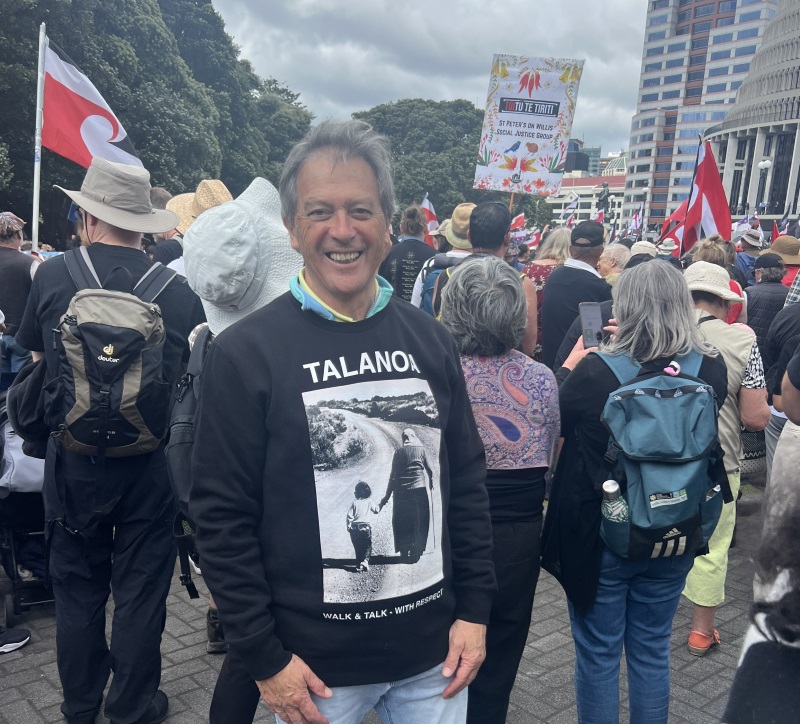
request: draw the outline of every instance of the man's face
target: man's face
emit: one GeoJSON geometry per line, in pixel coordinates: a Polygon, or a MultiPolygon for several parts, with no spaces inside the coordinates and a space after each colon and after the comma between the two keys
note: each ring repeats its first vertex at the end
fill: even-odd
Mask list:
{"type": "Polygon", "coordinates": [[[297,176],[297,205],[293,229],[287,224],[292,247],[301,253],[304,260],[306,281],[316,294],[333,309],[358,319],[363,318],[374,300],[376,272],[391,244],[387,222],[381,209],[376,178],[369,164],[358,158],[336,161],[328,152],[322,151],[310,156],[297,176]]]}
{"type": "Polygon", "coordinates": [[[612,259],[605,253],[600,256],[597,265],[597,270],[600,274],[604,278],[613,272],[616,265],[613,259],[612,259]]]}

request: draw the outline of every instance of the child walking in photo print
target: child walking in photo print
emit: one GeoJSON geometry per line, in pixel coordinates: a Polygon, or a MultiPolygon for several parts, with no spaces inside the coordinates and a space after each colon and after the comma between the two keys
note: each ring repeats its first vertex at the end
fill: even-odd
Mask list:
{"type": "Polygon", "coordinates": [[[443,579],[441,543],[442,505],[439,482],[440,428],[436,404],[426,381],[416,378],[353,384],[304,393],[313,458],[322,559],[324,603],[353,603],[383,600],[409,595],[433,586],[443,579]]]}

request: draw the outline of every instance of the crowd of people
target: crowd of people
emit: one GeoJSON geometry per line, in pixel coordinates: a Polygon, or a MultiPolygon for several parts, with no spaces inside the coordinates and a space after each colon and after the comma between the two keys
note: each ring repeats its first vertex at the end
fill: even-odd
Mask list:
{"type": "MultiPolygon", "coordinates": [[[[578,722],[612,724],[620,720],[619,666],[626,652],[630,722],[668,722],[671,623],[682,595],[694,606],[687,651],[702,657],[722,642],[714,614],[723,601],[744,453],[743,436],[764,434],[769,468],[764,533],[758,553],[752,628],[724,718],[731,724],[797,721],[798,709],[781,692],[798,684],[800,498],[793,484],[800,411],[800,240],[787,234],[767,243],[757,230],[741,229],[733,241],[712,235],[683,256],[672,240],[608,242],[605,226],[592,220],[547,230],[536,250],[512,243],[510,209],[503,202],[459,203],[426,244],[427,219],[416,205],[401,211],[397,238],[389,228],[396,211],[388,143],[362,121],[321,122],[287,156],[278,188],[258,177],[235,199],[220,180],[202,180],[194,193],[176,195],[152,186],[146,170],[94,158],[80,190],[61,189],[78,208],[78,248],[41,263],[21,251],[25,222],[10,212],[0,213],[0,299],[4,388],[47,428],[41,450],[49,574],[55,599],[57,659],[66,722],[90,724],[102,710],[113,724],[154,724],[168,717],[169,697],[159,689],[167,594],[175,571],[177,478],[188,483],[183,516],[195,541],[192,562],[208,586],[208,653],[225,653],[209,710],[213,724],[251,723],[261,700],[286,724],[358,724],[372,708],[384,722],[503,723],[528,634],[540,566],[555,577],[566,593],[574,645],[578,722]],[[703,486],[688,529],[658,523],[656,547],[631,534],[621,549],[610,536],[615,487],[627,509],[619,521],[634,529],[638,469],[644,482],[647,454],[637,458],[609,422],[612,402],[632,397],[664,398],[663,437],[694,429],[687,408],[713,421],[712,444],[690,459],[703,486]],[[187,391],[196,396],[196,412],[168,427],[170,409],[187,391]],[[191,463],[176,471],[172,457],[181,445],[191,463]],[[113,592],[114,613],[107,639],[105,608],[113,592]],[[587,332],[586,309],[600,324],[587,332]],[[692,409],[676,402],[693,394],[692,409]]],[[[657,521],[695,494],[688,483],[641,503],[657,521]]],[[[16,650],[31,638],[25,629],[0,630],[0,653],[16,650]]]]}

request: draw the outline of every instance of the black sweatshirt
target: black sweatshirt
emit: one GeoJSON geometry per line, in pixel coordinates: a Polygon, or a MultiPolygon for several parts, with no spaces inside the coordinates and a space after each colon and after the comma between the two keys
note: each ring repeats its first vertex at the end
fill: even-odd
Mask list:
{"type": "Polygon", "coordinates": [[[473,418],[455,344],[441,324],[396,297],[372,318],[354,323],[332,322],[306,310],[288,293],[222,333],[213,343],[205,362],[193,462],[192,515],[196,522],[204,576],[218,605],[228,641],[255,680],[267,678],[281,670],[296,652],[328,686],[367,684],[408,678],[441,663],[447,654],[449,627],[456,618],[486,624],[495,585],[483,447],[473,418]],[[372,552],[369,571],[359,572],[347,519],[360,482],[369,484],[370,500],[358,506],[370,528],[372,552]],[[396,490],[380,513],[374,512],[387,489],[395,458],[408,461],[407,475],[420,475],[425,485],[414,490],[396,490]],[[403,542],[410,535],[424,541],[421,558],[404,558],[403,542]],[[417,446],[417,453],[395,456],[404,439],[417,446]],[[433,473],[413,469],[414,461],[424,458],[433,473]]]}

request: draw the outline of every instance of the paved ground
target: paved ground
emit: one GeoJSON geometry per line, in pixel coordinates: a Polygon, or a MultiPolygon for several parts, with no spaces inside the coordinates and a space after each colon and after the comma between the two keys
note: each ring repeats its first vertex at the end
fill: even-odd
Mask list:
{"type": "MultiPolygon", "coordinates": [[[[724,644],[700,660],[690,655],[686,648],[690,619],[690,606],[682,600],[675,622],[673,637],[671,723],[711,724],[718,721],[724,708],[747,623],[747,615],[752,599],[753,567],[750,558],[755,549],[760,528],[760,492],[746,494],[740,504],[735,548],[731,552],[727,589],[728,601],[718,610],[717,624],[724,644]]],[[[528,644],[518,674],[508,721],[516,724],[537,722],[568,724],[577,721],[572,678],[574,653],[563,591],[550,576],[543,574],[538,586],[528,644]]],[[[163,658],[162,687],[170,697],[169,724],[197,724],[205,720],[221,657],[205,654],[205,600],[190,601],[176,579],[168,600],[169,612],[162,648],[163,658]]],[[[24,614],[24,623],[32,632],[32,642],[21,650],[0,657],[0,722],[4,724],[40,724],[44,722],[61,722],[59,683],[54,656],[54,611],[51,603],[24,614]]],[[[265,709],[260,711],[256,722],[273,721],[265,709]]],[[[9,583],[1,573],[0,591],[7,592],[9,583]]],[[[626,685],[624,675],[621,686],[624,699],[626,685]]],[[[366,721],[378,721],[371,716],[366,721]]]]}

